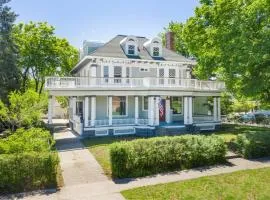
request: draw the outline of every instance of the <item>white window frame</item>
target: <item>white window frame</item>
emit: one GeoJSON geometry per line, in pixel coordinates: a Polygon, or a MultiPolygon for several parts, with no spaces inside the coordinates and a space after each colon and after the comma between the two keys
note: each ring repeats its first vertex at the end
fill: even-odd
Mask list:
{"type": "Polygon", "coordinates": [[[144,98],[148,98],[148,96],[142,96],[142,111],[148,111],[148,109],[144,109],[144,98]]]}
{"type": "MultiPolygon", "coordinates": [[[[115,96],[118,97],[126,97],[126,115],[112,115],[113,119],[115,117],[128,117],[128,96],[115,96]]],[[[108,112],[109,106],[109,98],[107,95],[107,118],[109,115],[109,110],[108,112]]]]}

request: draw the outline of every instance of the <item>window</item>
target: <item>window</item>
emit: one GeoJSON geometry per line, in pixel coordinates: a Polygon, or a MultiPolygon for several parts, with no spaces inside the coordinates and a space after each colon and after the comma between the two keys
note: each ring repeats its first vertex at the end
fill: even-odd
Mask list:
{"type": "Polygon", "coordinates": [[[173,110],[173,114],[182,114],[182,97],[171,97],[170,101],[171,105],[171,109],[173,110]]]}
{"type": "Polygon", "coordinates": [[[126,115],[127,113],[127,108],[126,97],[118,97],[114,96],[113,98],[112,96],[112,114],[115,116],[119,116],[126,115]]]}
{"type": "Polygon", "coordinates": [[[76,102],[76,114],[77,116],[81,116],[83,113],[83,102],[76,102]]]}
{"type": "Polygon", "coordinates": [[[175,69],[169,69],[169,78],[175,78],[175,69]]]}
{"type": "Polygon", "coordinates": [[[143,72],[148,72],[149,71],[148,68],[140,68],[140,71],[143,72]]]}
{"type": "Polygon", "coordinates": [[[159,55],[159,47],[154,47],[153,50],[153,56],[158,57],[159,55]]]}
{"type": "Polygon", "coordinates": [[[143,96],[142,99],[142,107],[144,111],[148,110],[148,97],[147,96],[143,96]]]}
{"type": "Polygon", "coordinates": [[[135,53],[135,46],[133,45],[128,45],[128,54],[130,55],[134,55],[135,53]]]}
{"type": "Polygon", "coordinates": [[[122,71],[122,67],[118,66],[115,66],[114,69],[114,83],[121,83],[122,71]]]}
{"type": "Polygon", "coordinates": [[[130,76],[130,68],[128,67],[126,67],[126,77],[129,78],[130,76]]]}
{"type": "Polygon", "coordinates": [[[104,66],[103,69],[103,76],[105,79],[106,84],[108,82],[109,72],[109,67],[108,66],[104,66]]]}

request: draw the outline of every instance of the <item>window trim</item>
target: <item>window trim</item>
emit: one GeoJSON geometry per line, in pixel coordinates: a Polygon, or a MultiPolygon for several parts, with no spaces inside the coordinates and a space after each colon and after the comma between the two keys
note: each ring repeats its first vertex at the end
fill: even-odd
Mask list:
{"type": "MultiPolygon", "coordinates": [[[[181,98],[182,105],[181,109],[181,113],[175,114],[172,112],[173,117],[174,116],[183,116],[184,115],[183,111],[184,112],[183,97],[184,96],[171,96],[171,98],[176,97],[180,98],[179,97],[181,98]]],[[[170,98],[170,102],[171,106],[170,104],[170,110],[172,111],[172,105],[171,107],[172,103],[170,98]]]]}
{"type": "MultiPolygon", "coordinates": [[[[117,97],[126,97],[126,114],[124,115],[113,115],[112,113],[112,118],[114,118],[117,117],[115,118],[122,117],[128,117],[129,116],[128,113],[128,96],[114,96],[117,97]]],[[[109,96],[107,96],[107,110],[106,108],[107,112],[107,117],[109,117],[109,109],[108,111],[109,107],[109,96]]],[[[113,95],[112,97],[114,97],[113,95]]]]}
{"type": "Polygon", "coordinates": [[[148,96],[142,96],[142,111],[148,111],[148,109],[145,109],[144,104],[144,99],[145,97],[148,98],[148,96]]]}

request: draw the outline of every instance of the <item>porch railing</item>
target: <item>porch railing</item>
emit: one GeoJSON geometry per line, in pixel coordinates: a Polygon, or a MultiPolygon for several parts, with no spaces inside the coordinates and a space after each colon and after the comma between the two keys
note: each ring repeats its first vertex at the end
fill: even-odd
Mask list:
{"type": "Polygon", "coordinates": [[[210,115],[205,115],[201,116],[193,116],[193,121],[196,122],[212,121],[214,120],[214,117],[210,115]]]}
{"type": "Polygon", "coordinates": [[[225,89],[225,83],[218,81],[205,81],[194,79],[170,78],[154,78],[150,77],[138,78],[107,78],[85,77],[46,77],[45,88],[48,89],[59,89],[64,88],[68,89],[81,88],[116,88],[123,88],[127,87],[132,88],[171,88],[169,87],[178,88],[187,88],[205,90],[221,90],[225,89]]]}
{"type": "MultiPolygon", "coordinates": [[[[130,125],[135,125],[135,118],[128,118],[126,119],[112,119],[112,124],[113,126],[130,125]]],[[[107,119],[103,119],[105,120],[95,120],[95,126],[109,126],[109,120],[107,119]]],[[[148,119],[138,119],[138,123],[136,124],[141,125],[147,125],[148,123],[148,119]]],[[[89,120],[88,122],[88,126],[91,127],[92,121],[93,120],[89,120]]]]}

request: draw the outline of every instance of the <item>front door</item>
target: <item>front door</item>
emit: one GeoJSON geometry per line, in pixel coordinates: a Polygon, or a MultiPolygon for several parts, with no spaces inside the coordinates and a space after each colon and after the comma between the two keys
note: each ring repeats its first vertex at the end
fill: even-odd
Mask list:
{"type": "Polygon", "coordinates": [[[159,121],[161,122],[165,122],[165,114],[166,110],[165,103],[165,99],[161,99],[159,103],[159,121]]]}

